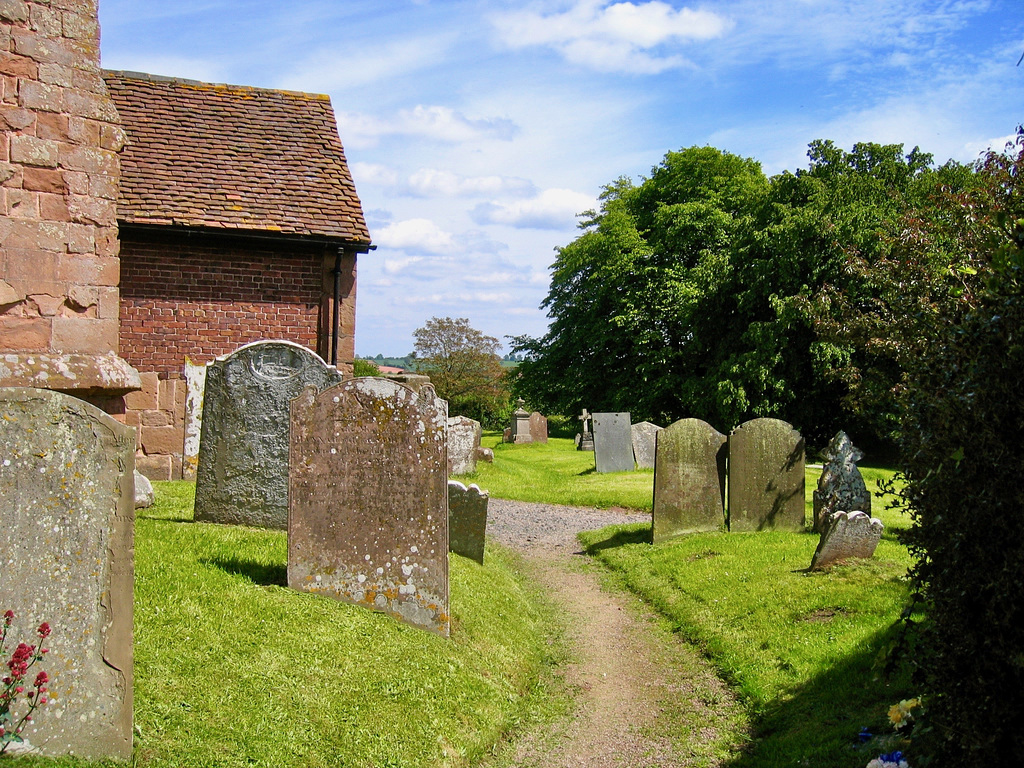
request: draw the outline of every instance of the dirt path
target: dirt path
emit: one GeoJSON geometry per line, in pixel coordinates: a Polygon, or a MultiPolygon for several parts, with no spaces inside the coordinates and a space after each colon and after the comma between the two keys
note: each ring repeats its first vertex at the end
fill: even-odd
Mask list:
{"type": "Polygon", "coordinates": [[[573,660],[565,671],[565,682],[575,695],[575,709],[564,721],[526,736],[518,743],[509,764],[521,768],[626,768],[718,765],[732,750],[724,740],[741,716],[739,705],[699,655],[671,634],[653,614],[634,597],[619,590],[601,588],[601,570],[561,528],[593,529],[592,514],[604,515],[609,525],[623,516],[587,510],[582,522],[574,517],[584,510],[568,510],[566,525],[551,526],[551,517],[566,508],[545,507],[540,509],[506,508],[503,513],[516,513],[518,536],[499,536],[526,556],[532,575],[567,615],[573,660]],[[539,529],[523,522],[533,513],[545,522],[539,529]]]}

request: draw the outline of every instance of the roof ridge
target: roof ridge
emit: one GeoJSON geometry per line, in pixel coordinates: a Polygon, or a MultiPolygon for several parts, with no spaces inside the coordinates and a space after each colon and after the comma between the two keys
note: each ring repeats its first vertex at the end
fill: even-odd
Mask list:
{"type": "Polygon", "coordinates": [[[284,95],[319,101],[331,101],[328,94],[281,89],[212,82],[126,70],[116,70],[102,69],[102,78],[115,78],[181,85],[199,90],[209,89],[243,93],[251,92],[284,95]]]}

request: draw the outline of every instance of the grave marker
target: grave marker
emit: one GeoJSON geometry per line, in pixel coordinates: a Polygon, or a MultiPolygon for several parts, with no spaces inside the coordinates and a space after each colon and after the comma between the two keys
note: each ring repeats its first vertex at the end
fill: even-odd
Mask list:
{"type": "Polygon", "coordinates": [[[851,558],[871,558],[880,540],[884,526],[879,520],[859,511],[850,512],[836,511],[829,519],[829,525],[822,533],[809,570],[819,570],[837,562],[851,558]]]}
{"type": "Polygon", "coordinates": [[[856,462],[865,455],[854,446],[845,432],[840,431],[832,439],[824,452],[822,473],[819,478],[817,489],[813,491],[813,531],[821,533],[827,526],[827,520],[838,511],[862,511],[870,517],[871,509],[871,498],[856,462]]]}
{"type": "Polygon", "coordinates": [[[598,413],[593,414],[594,434],[593,438],[594,446],[596,471],[600,473],[631,471],[635,469],[630,426],[630,416],[628,412],[598,413]]]}
{"type": "Polygon", "coordinates": [[[201,434],[196,480],[195,521],[225,523],[285,529],[287,524],[290,401],[310,385],[320,390],[342,381],[341,373],[310,350],[288,341],[260,341],[244,345],[227,356],[218,358],[207,366],[203,401],[201,434]]]}
{"type": "Polygon", "coordinates": [[[477,456],[476,450],[480,444],[482,433],[482,428],[479,422],[464,416],[457,416],[448,418],[448,471],[450,475],[462,475],[475,472],[477,456]]]}
{"type": "Polygon", "coordinates": [[[634,457],[637,467],[642,468],[654,468],[656,455],[656,437],[663,428],[650,422],[644,421],[631,426],[631,432],[634,457]]]}
{"type": "Polygon", "coordinates": [[[487,516],[487,509],[489,494],[473,483],[468,487],[458,481],[448,480],[449,527],[449,551],[483,564],[487,516]]]}
{"type": "Polygon", "coordinates": [[[680,420],[657,432],[656,459],[652,516],[653,539],[655,543],[675,536],[701,531],[721,531],[726,525],[725,508],[727,438],[704,421],[691,418],[680,420]]]}
{"type": "Polygon", "coordinates": [[[542,443],[546,444],[548,441],[548,423],[547,418],[538,412],[532,412],[529,417],[529,431],[532,442],[542,443]]]}
{"type": "Polygon", "coordinates": [[[735,428],[729,438],[728,487],[729,531],[785,530],[804,531],[804,498],[805,486],[803,437],[786,422],[771,418],[759,418],[747,422],[735,428]]]}
{"type": "Polygon", "coordinates": [[[576,434],[576,446],[578,451],[594,451],[594,443],[593,434],[590,427],[590,423],[592,419],[592,415],[584,408],[581,416],[577,417],[581,422],[581,433],[576,434]]]}
{"type": "Polygon", "coordinates": [[[132,756],[133,622],[134,431],[82,400],[52,391],[24,388],[0,388],[0,498],[4,499],[0,540],[4,561],[0,590],[0,610],[12,609],[17,618],[9,636],[33,644],[34,628],[45,621],[53,627],[43,668],[50,675],[50,700],[23,735],[45,755],[74,754],[91,759],[114,758],[125,760],[132,756]]]}
{"type": "Polygon", "coordinates": [[[388,379],[369,377],[350,380],[319,392],[308,386],[292,403],[288,533],[288,583],[291,588],[320,594],[387,613],[406,622],[447,636],[449,632],[448,550],[449,546],[446,437],[447,402],[436,397],[433,386],[423,386],[418,392],[388,379]]]}

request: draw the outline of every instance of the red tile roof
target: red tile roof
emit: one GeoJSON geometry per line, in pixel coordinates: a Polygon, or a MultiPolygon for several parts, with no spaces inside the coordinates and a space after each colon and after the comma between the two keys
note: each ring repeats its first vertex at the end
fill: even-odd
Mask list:
{"type": "Polygon", "coordinates": [[[118,203],[118,220],[129,223],[179,225],[274,232],[340,238],[364,246],[371,240],[347,164],[328,96],[207,83],[129,72],[105,71],[104,77],[129,140],[121,156],[122,175],[118,203]]]}

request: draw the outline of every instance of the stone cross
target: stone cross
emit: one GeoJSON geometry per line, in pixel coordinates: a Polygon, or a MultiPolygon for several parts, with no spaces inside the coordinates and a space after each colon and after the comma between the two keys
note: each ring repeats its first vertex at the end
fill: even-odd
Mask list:
{"type": "Polygon", "coordinates": [[[591,415],[585,407],[582,411],[582,415],[577,418],[582,422],[583,427],[582,432],[585,434],[590,432],[588,421],[589,422],[591,418],[591,415]]]}

